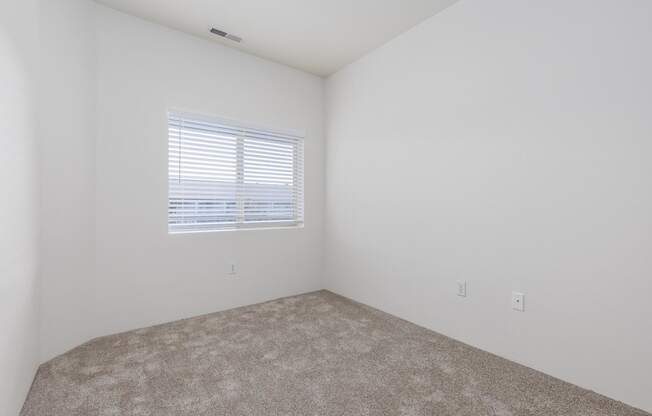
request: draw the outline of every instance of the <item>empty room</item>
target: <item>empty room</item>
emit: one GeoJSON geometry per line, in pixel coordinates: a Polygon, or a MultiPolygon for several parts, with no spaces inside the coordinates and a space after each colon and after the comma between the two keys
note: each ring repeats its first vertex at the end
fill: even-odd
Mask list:
{"type": "Polygon", "coordinates": [[[652,416],[652,245],[652,0],[0,0],[0,248],[0,416],[652,416]]]}

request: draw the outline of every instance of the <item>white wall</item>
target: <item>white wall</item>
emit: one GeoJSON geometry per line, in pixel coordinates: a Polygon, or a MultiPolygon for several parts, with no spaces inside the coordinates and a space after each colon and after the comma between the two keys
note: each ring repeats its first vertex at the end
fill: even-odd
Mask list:
{"type": "Polygon", "coordinates": [[[97,145],[97,258],[95,299],[97,335],[210,312],[321,288],[321,239],[323,199],[323,150],[321,108],[322,79],[107,9],[98,8],[99,134],[97,145]],[[305,228],[167,235],[167,110],[172,108],[220,116],[261,125],[305,131],[305,205],[306,209],[305,228]],[[238,277],[225,276],[230,262],[237,263],[238,277]]]}
{"type": "Polygon", "coordinates": [[[321,288],[324,175],[322,125],[322,79],[93,4],[91,17],[72,0],[57,0],[69,3],[65,12],[55,4],[60,20],[52,22],[50,43],[65,43],[54,49],[50,57],[52,71],[82,81],[69,92],[66,85],[52,86],[51,105],[61,91],[65,98],[52,116],[57,143],[44,146],[45,182],[43,217],[52,221],[44,245],[49,253],[43,318],[48,321],[42,359],[46,360],[92,337],[211,312],[321,288]],[[211,114],[264,126],[305,131],[305,204],[306,212],[304,229],[254,230],[175,235],[167,234],[167,110],[173,108],[211,114]],[[237,277],[226,276],[229,263],[237,263],[237,277]],[[86,21],[62,25],[65,19],[79,19],[81,13],[86,21]],[[72,62],[58,63],[56,55],[71,56],[72,62]]]}
{"type": "Polygon", "coordinates": [[[36,107],[35,103],[36,89],[35,63],[37,48],[37,28],[30,24],[37,16],[37,2],[27,0],[19,2],[0,0],[0,188],[4,194],[0,208],[0,415],[18,415],[38,365],[39,322],[38,275],[38,163],[35,143],[36,107]]]}
{"type": "Polygon", "coordinates": [[[646,0],[611,1],[579,0],[570,1],[463,0],[331,77],[327,85],[326,273],[330,289],[489,351],[642,408],[652,411],[652,332],[651,328],[652,250],[652,77],[652,3],[646,0]],[[526,293],[526,313],[509,310],[512,289],[526,293]],[[468,298],[455,297],[456,279],[468,280],[468,298]]]}
{"type": "Polygon", "coordinates": [[[94,4],[87,0],[50,0],[41,2],[39,25],[41,29],[40,44],[40,111],[39,149],[41,156],[41,272],[43,284],[42,297],[42,344],[41,353],[44,360],[88,340],[92,334],[92,287],[94,268],[95,208],[95,148],[96,126],[95,111],[97,95],[94,4]]]}

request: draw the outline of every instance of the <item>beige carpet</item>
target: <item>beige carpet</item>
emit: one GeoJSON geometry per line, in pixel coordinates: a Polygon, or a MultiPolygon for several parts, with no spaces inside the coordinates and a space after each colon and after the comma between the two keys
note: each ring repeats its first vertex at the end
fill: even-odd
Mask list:
{"type": "Polygon", "coordinates": [[[484,352],[331,293],[322,291],[194,318],[93,340],[43,365],[40,369],[21,415],[28,416],[150,415],[154,416],[207,415],[357,415],[554,416],[639,416],[645,413],[484,352]]]}

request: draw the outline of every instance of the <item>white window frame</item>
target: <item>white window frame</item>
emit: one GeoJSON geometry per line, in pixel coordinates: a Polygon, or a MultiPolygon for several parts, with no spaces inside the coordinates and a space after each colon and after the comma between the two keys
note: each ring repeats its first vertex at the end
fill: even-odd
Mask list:
{"type": "MultiPolygon", "coordinates": [[[[171,109],[167,114],[168,136],[168,233],[173,234],[257,229],[300,228],[304,226],[304,149],[305,135],[300,131],[272,129],[241,122],[226,118],[206,115],[171,109]],[[183,124],[180,120],[218,125],[239,132],[233,134],[235,142],[235,153],[233,162],[235,166],[235,202],[238,207],[230,212],[235,214],[235,221],[204,223],[173,223],[173,215],[172,200],[179,201],[179,192],[173,191],[173,181],[178,180],[180,185],[183,180],[181,151],[174,161],[179,163],[179,170],[177,176],[172,177],[173,147],[173,135],[172,131],[173,119],[183,124]],[[292,186],[290,187],[292,196],[292,218],[251,221],[247,221],[245,208],[248,184],[258,188],[266,185],[246,183],[245,159],[249,154],[245,149],[245,144],[248,139],[282,143],[286,146],[292,145],[292,186]]],[[[182,134],[178,133],[176,145],[181,146],[182,134]]],[[[196,203],[207,202],[215,204],[214,200],[196,201],[196,203]]],[[[252,201],[259,203],[266,203],[265,199],[252,201]]],[[[186,207],[187,200],[183,200],[183,206],[186,207]]],[[[191,219],[192,215],[187,216],[191,219]]]]}

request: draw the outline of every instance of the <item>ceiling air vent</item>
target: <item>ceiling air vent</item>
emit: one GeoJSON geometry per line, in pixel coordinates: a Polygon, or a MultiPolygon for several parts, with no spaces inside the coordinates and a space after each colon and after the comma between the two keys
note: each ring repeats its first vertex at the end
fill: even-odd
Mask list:
{"type": "Polygon", "coordinates": [[[243,39],[239,37],[217,29],[213,27],[210,31],[210,32],[221,37],[228,39],[235,42],[240,43],[243,39]]]}

